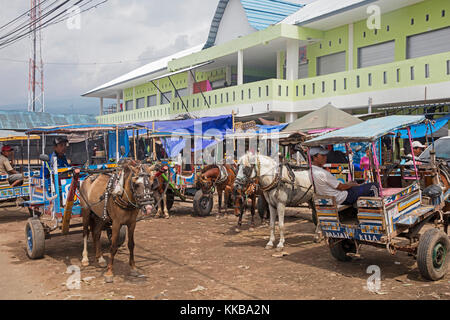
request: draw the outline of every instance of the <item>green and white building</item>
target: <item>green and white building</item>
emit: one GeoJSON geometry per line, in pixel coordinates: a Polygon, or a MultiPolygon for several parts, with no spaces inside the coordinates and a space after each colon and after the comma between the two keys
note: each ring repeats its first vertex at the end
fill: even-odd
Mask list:
{"type": "Polygon", "coordinates": [[[151,63],[87,92],[82,96],[99,98],[100,114],[99,123],[120,123],[175,119],[187,113],[199,117],[235,113],[239,119],[248,120],[263,117],[270,120],[290,122],[302,115],[330,103],[355,114],[365,114],[377,111],[395,111],[408,106],[408,112],[436,112],[447,112],[450,99],[450,0],[320,0],[304,6],[285,1],[271,0],[219,0],[206,43],[151,63]],[[116,99],[118,107],[110,114],[105,114],[104,99],[116,99]],[[208,80],[213,90],[194,93],[195,83],[208,80]]]}

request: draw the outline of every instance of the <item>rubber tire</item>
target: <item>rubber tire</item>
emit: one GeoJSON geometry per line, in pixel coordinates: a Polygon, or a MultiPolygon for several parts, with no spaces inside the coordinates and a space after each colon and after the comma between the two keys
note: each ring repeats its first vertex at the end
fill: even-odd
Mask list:
{"type": "Polygon", "coordinates": [[[167,204],[166,202],[166,207],[167,211],[170,211],[173,206],[175,198],[175,196],[173,192],[169,190],[167,190],[166,196],[167,204]]]}
{"type": "Polygon", "coordinates": [[[417,253],[417,263],[421,274],[424,278],[432,281],[436,281],[443,278],[446,275],[448,266],[448,256],[450,248],[450,241],[447,235],[442,231],[438,229],[434,228],[428,230],[420,236],[418,248],[417,253]],[[444,259],[440,268],[436,269],[433,262],[433,254],[434,248],[439,244],[444,247],[444,259]]]}
{"type": "MultiPolygon", "coordinates": [[[[124,243],[126,239],[127,231],[127,227],[126,225],[122,225],[120,229],[118,241],[118,247],[121,247],[124,243]]],[[[111,227],[110,227],[106,229],[108,239],[111,245],[112,243],[112,231],[111,227]]]]}
{"type": "Polygon", "coordinates": [[[258,196],[257,204],[257,208],[259,216],[261,220],[264,220],[269,210],[267,202],[264,197],[264,195],[259,195],[261,196],[258,196]]]}
{"type": "Polygon", "coordinates": [[[29,218],[26,225],[25,229],[26,245],[26,252],[28,257],[33,260],[42,258],[44,256],[45,248],[45,232],[43,227],[39,219],[33,218],[29,218]],[[31,249],[29,243],[30,241],[29,236],[31,236],[31,249]]]}
{"type": "Polygon", "coordinates": [[[331,255],[337,260],[343,262],[348,262],[352,260],[351,257],[347,256],[347,253],[354,253],[356,252],[356,248],[354,242],[350,240],[346,239],[330,238],[329,241],[329,246],[331,255]]]}
{"type": "Polygon", "coordinates": [[[212,196],[203,194],[202,190],[198,190],[195,194],[193,201],[194,213],[196,215],[204,217],[205,216],[209,216],[211,213],[213,205],[213,200],[212,196]],[[207,205],[206,206],[202,206],[201,204],[202,200],[204,201],[208,201],[207,205]],[[210,199],[209,200],[203,199],[206,198],[206,197],[210,199]]]}

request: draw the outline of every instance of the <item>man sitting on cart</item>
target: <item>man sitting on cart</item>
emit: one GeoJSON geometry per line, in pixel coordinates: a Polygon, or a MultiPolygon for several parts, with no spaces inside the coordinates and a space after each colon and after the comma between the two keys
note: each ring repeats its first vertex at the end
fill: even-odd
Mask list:
{"type": "MultiPolygon", "coordinates": [[[[65,153],[66,153],[67,149],[68,140],[66,138],[62,137],[57,137],[54,141],[54,151],[50,156],[50,165],[52,169],[53,167],[54,161],[57,161],[57,165],[58,169],[63,168],[67,168],[71,167],[67,160],[65,153]]],[[[44,167],[44,176],[45,178],[49,178],[49,170],[47,165],[45,166],[44,167]]]]}
{"type": "Polygon", "coordinates": [[[14,150],[8,145],[4,145],[2,148],[0,158],[0,175],[9,175],[8,177],[8,181],[12,188],[13,187],[24,184],[23,183],[23,176],[15,170],[12,167],[9,158],[14,150]]]}
{"type": "Polygon", "coordinates": [[[334,196],[338,205],[344,204],[345,205],[353,205],[357,201],[359,197],[366,196],[372,197],[374,196],[378,196],[378,188],[375,183],[369,183],[360,185],[356,182],[342,183],[326,170],[322,168],[327,162],[327,155],[329,151],[321,147],[315,147],[310,149],[310,154],[312,158],[312,179],[317,195],[334,196]]]}

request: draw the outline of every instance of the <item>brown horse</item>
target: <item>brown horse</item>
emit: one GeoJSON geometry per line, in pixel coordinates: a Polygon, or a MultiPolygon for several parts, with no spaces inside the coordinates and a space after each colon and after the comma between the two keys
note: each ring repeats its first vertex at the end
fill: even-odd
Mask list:
{"type": "Polygon", "coordinates": [[[218,195],[218,218],[221,213],[222,201],[222,194],[225,193],[225,199],[224,199],[226,207],[230,204],[231,196],[230,198],[232,192],[236,174],[231,165],[226,164],[224,165],[210,165],[204,168],[201,172],[199,179],[199,186],[202,190],[204,194],[212,193],[216,187],[218,195]]]}
{"type": "Polygon", "coordinates": [[[83,183],[80,189],[80,200],[82,208],[84,246],[82,264],[84,266],[88,266],[89,262],[87,248],[87,241],[89,233],[89,225],[91,230],[96,252],[96,259],[100,267],[106,267],[106,262],[102,255],[100,241],[101,231],[108,225],[112,225],[111,255],[107,271],[105,274],[105,282],[113,282],[113,267],[114,257],[118,249],[118,239],[121,226],[125,224],[128,228],[128,246],[130,254],[129,261],[132,276],[139,276],[136,268],[134,258],[134,234],[137,216],[144,207],[148,214],[151,212],[154,200],[151,188],[154,178],[154,173],[153,168],[133,161],[128,161],[121,165],[117,171],[117,175],[100,174],[86,179],[83,183]],[[106,197],[107,202],[105,207],[106,197]]]}
{"type": "Polygon", "coordinates": [[[250,211],[251,209],[251,216],[250,231],[252,231],[255,226],[254,219],[256,202],[258,191],[258,182],[248,180],[243,182],[237,179],[234,184],[234,190],[233,194],[234,198],[234,211],[235,215],[239,217],[238,224],[236,228],[236,232],[239,232],[242,225],[242,220],[246,207],[248,198],[251,202],[250,211]]]}

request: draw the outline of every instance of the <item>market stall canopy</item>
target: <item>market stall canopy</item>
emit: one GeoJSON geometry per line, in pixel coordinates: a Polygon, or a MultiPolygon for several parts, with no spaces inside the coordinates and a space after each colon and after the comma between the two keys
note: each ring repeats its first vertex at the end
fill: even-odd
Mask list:
{"type": "MultiPolygon", "coordinates": [[[[0,142],[16,141],[20,141],[27,140],[28,138],[28,136],[26,134],[19,132],[8,130],[0,130],[0,142]]],[[[40,136],[34,135],[30,136],[31,141],[32,140],[35,140],[40,139],[40,136]]]]}
{"type": "Polygon", "coordinates": [[[408,127],[424,123],[426,120],[425,116],[390,116],[387,117],[372,119],[362,123],[328,133],[305,142],[305,145],[310,146],[326,145],[343,143],[358,142],[372,142],[385,135],[391,133],[395,134],[399,130],[408,127]]]}
{"type": "Polygon", "coordinates": [[[310,113],[288,125],[282,132],[303,132],[308,133],[312,131],[326,129],[336,129],[345,128],[363,122],[363,121],[337,108],[330,104],[328,104],[320,109],[310,113]]]}
{"type": "Polygon", "coordinates": [[[76,123],[81,124],[96,123],[96,119],[94,115],[66,114],[54,114],[42,112],[31,112],[9,111],[0,111],[0,129],[4,130],[25,131],[36,127],[55,126],[66,125],[76,123]]]}

